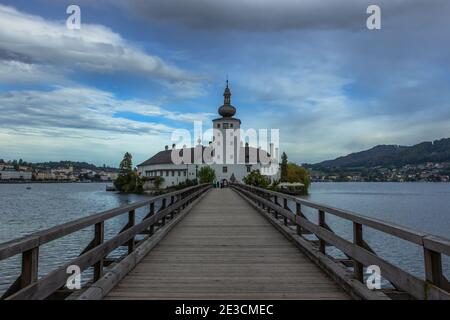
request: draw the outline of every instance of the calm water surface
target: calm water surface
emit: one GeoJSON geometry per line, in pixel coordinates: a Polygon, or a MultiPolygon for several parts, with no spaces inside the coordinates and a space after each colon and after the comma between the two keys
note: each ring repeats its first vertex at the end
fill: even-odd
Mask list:
{"type": "MultiPolygon", "coordinates": [[[[317,183],[312,185],[308,199],[317,202],[344,209],[414,229],[450,238],[450,184],[438,183],[317,183]]],[[[140,200],[147,197],[134,195],[123,195],[105,191],[106,184],[0,184],[0,243],[85,216],[140,200]]],[[[419,247],[365,227],[364,232],[365,239],[379,255],[404,269],[421,277],[423,276],[423,252],[419,247]]],[[[40,247],[40,258],[39,275],[43,276],[53,269],[76,257],[90,241],[93,235],[93,226],[40,247]]],[[[0,293],[15,280],[19,272],[20,261],[18,256],[0,262],[0,293]]],[[[352,224],[327,215],[327,221],[336,233],[349,240],[352,239],[352,224]]],[[[105,223],[105,239],[112,238],[127,222],[127,214],[105,223]]],[[[447,278],[450,278],[450,260],[445,256],[443,264],[447,278]]],[[[317,222],[317,213],[312,210],[304,212],[312,220],[317,222]]],[[[137,221],[146,214],[144,208],[136,211],[137,221]]],[[[330,254],[340,256],[339,252],[328,248],[330,254]]],[[[90,279],[90,270],[83,279],[90,279]]],[[[120,249],[111,255],[121,254],[120,249]]]]}

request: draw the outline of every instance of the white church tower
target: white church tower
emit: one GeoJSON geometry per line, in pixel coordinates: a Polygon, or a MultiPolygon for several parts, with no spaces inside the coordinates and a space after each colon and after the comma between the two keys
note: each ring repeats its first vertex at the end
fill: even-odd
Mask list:
{"type": "Polygon", "coordinates": [[[228,79],[226,82],[226,87],[223,95],[224,97],[224,104],[218,108],[218,112],[221,117],[213,120],[213,132],[214,130],[213,139],[214,143],[218,151],[214,158],[216,163],[225,165],[228,164],[239,164],[239,155],[241,144],[240,132],[241,120],[233,117],[236,112],[236,108],[231,105],[231,92],[228,85],[228,79]]]}

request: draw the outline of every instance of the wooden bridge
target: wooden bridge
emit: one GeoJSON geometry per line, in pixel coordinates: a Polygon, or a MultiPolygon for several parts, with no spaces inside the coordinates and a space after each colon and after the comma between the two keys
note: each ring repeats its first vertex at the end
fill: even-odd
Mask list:
{"type": "Polygon", "coordinates": [[[441,254],[450,255],[450,241],[345,211],[321,205],[279,193],[245,185],[236,184],[224,189],[213,189],[208,185],[199,185],[80,219],[0,245],[0,260],[22,254],[22,270],[20,275],[3,295],[3,299],[257,299],[450,299],[450,285],[442,271],[441,254]],[[371,228],[408,241],[423,248],[426,278],[421,279],[403,270],[378,256],[363,239],[364,228],[371,228]],[[93,227],[94,235],[92,240],[79,256],[44,276],[38,278],[39,246],[89,227],[93,227]],[[91,281],[83,289],[72,291],[65,288],[68,277],[67,268],[74,264],[84,271],[94,269],[91,281]],[[380,267],[382,277],[391,283],[393,289],[369,290],[364,281],[364,267],[375,265],[380,267]],[[328,214],[353,223],[353,241],[348,241],[334,233],[327,223],[328,214]],[[124,214],[128,214],[128,222],[116,236],[105,241],[105,221],[124,214]],[[305,206],[317,210],[318,224],[309,220],[302,211],[305,206]],[[120,246],[128,248],[122,258],[113,260],[107,255],[120,246]],[[341,251],[348,258],[336,259],[326,251],[329,245],[341,251]],[[136,210],[143,207],[149,211],[140,222],[136,223],[136,210]]]}

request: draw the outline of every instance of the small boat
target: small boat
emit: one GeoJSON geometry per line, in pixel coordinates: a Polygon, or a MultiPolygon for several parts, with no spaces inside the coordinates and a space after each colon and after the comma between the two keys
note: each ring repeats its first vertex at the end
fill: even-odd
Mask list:
{"type": "Polygon", "coordinates": [[[117,191],[117,189],[113,186],[106,186],[106,191],[117,191]]]}
{"type": "Polygon", "coordinates": [[[285,182],[278,184],[278,188],[280,192],[292,195],[300,195],[305,192],[304,186],[305,188],[304,184],[298,182],[294,183],[290,183],[285,182]]]}
{"type": "Polygon", "coordinates": [[[27,190],[31,190],[33,188],[29,187],[26,187],[27,190]]]}

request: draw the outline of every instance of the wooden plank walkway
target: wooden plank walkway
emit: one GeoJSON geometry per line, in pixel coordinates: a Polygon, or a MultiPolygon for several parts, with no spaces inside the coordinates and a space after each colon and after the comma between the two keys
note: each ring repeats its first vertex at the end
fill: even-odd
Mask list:
{"type": "Polygon", "coordinates": [[[293,299],[349,299],[349,296],[243,199],[231,189],[213,189],[205,197],[123,280],[110,292],[106,299],[293,299]]]}

